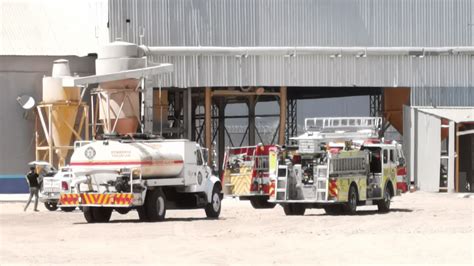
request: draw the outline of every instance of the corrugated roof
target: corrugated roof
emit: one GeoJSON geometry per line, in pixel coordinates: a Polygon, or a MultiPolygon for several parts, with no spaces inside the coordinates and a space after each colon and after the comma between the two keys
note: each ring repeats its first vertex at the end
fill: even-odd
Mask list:
{"type": "MultiPolygon", "coordinates": [[[[349,47],[353,46],[376,47],[416,47],[474,46],[474,0],[353,0],[349,1],[335,0],[202,0],[198,1],[178,0],[145,1],[111,1],[109,5],[111,41],[117,38],[138,44],[141,38],[144,44],[150,46],[255,46],[300,46],[349,47]]],[[[425,89],[416,90],[417,102],[439,102],[445,105],[474,105],[474,99],[464,96],[472,96],[474,56],[431,56],[419,57],[397,56],[368,56],[364,58],[343,55],[339,59],[324,55],[297,55],[292,57],[278,56],[154,56],[150,59],[159,63],[173,63],[176,71],[164,80],[163,86],[192,87],[276,86],[343,87],[377,87],[464,88],[460,90],[441,89],[430,99],[426,97],[425,89]]]]}
{"type": "Polygon", "coordinates": [[[56,0],[0,0],[0,55],[74,55],[83,56],[89,53],[96,53],[99,45],[109,41],[107,25],[108,15],[108,0],[70,0],[66,1],[56,0]]]}

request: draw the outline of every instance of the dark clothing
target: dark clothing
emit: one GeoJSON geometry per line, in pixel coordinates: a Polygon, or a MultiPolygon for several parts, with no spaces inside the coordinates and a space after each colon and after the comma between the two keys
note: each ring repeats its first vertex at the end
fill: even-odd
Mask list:
{"type": "Polygon", "coordinates": [[[37,211],[38,211],[37,206],[38,208],[39,191],[39,188],[35,187],[31,187],[30,190],[30,195],[26,205],[24,208],[24,211],[26,211],[28,207],[32,200],[33,196],[35,196],[35,201],[34,210],[37,211]]]}
{"type": "Polygon", "coordinates": [[[39,188],[38,176],[39,175],[33,172],[31,172],[27,174],[27,177],[30,189],[31,188],[39,188]]]}

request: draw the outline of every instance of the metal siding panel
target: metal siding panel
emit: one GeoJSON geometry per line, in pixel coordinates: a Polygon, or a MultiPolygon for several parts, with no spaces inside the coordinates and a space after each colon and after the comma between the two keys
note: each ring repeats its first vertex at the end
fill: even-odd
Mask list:
{"type": "MultiPolygon", "coordinates": [[[[144,44],[153,46],[368,46],[474,46],[474,27],[468,27],[474,20],[474,0],[418,0],[414,1],[396,0],[355,0],[351,1],[335,0],[222,0],[218,1],[204,0],[161,0],[131,1],[111,0],[109,4],[112,40],[119,36],[126,36],[126,41],[139,42],[140,29],[144,28],[144,44]],[[128,29],[125,22],[126,16],[130,16],[131,22],[128,29]]],[[[446,87],[473,88],[473,58],[466,56],[444,56],[417,58],[397,56],[357,58],[345,56],[333,59],[326,56],[298,56],[289,58],[270,56],[249,57],[240,59],[233,57],[152,57],[153,61],[175,63],[176,72],[164,82],[165,86],[189,87],[218,86],[371,86],[394,87],[399,86],[416,87],[412,93],[414,102],[426,104],[428,89],[417,88],[446,87]]],[[[451,91],[432,91],[430,101],[448,105],[473,105],[472,92],[464,88],[458,96],[451,91]]]]}

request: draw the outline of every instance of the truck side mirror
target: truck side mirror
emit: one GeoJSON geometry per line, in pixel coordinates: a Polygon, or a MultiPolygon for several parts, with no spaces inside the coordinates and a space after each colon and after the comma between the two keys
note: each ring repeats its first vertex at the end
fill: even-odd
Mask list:
{"type": "Polygon", "coordinates": [[[399,166],[404,166],[405,164],[405,159],[403,158],[399,158],[398,162],[399,160],[399,166]]]}

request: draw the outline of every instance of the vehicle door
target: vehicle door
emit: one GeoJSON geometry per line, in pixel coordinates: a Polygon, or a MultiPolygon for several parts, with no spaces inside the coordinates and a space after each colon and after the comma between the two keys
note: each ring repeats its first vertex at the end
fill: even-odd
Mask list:
{"type": "Polygon", "coordinates": [[[380,185],[384,186],[389,180],[393,180],[394,177],[396,177],[395,165],[396,165],[394,161],[394,150],[390,148],[383,148],[382,162],[383,166],[382,168],[383,170],[383,175],[382,184],[380,185]]]}
{"type": "Polygon", "coordinates": [[[205,184],[205,179],[209,178],[211,173],[210,172],[204,157],[202,151],[200,147],[196,147],[196,172],[195,170],[196,177],[196,182],[198,187],[203,188],[205,184]]]}
{"type": "Polygon", "coordinates": [[[397,181],[397,168],[399,163],[398,160],[398,155],[396,150],[395,147],[391,147],[388,149],[389,157],[389,165],[390,163],[389,172],[389,178],[392,182],[392,184],[396,185],[397,181]]]}

